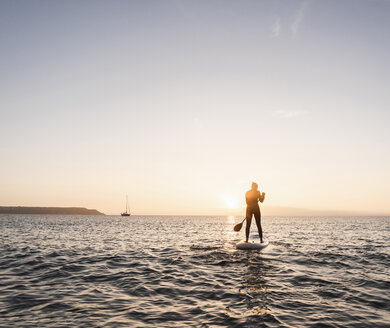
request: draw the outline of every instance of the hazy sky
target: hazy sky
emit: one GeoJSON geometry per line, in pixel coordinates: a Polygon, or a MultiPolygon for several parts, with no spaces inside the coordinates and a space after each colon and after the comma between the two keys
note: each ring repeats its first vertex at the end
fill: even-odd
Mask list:
{"type": "Polygon", "coordinates": [[[244,193],[255,180],[267,194],[263,215],[289,214],[288,207],[376,214],[390,213],[390,1],[384,1],[122,1],[4,1],[0,3],[0,205],[59,206],[82,206],[113,214],[123,212],[126,193],[134,214],[244,214],[244,193]]]}

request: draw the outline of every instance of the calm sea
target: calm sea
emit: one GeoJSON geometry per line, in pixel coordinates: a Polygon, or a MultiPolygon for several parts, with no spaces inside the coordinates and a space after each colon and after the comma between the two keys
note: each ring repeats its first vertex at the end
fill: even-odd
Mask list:
{"type": "Polygon", "coordinates": [[[227,217],[131,217],[0,215],[0,327],[225,327],[390,327],[390,217],[263,217],[263,228],[271,244],[262,251],[237,251],[234,246],[244,235],[244,226],[240,233],[233,232],[232,228],[239,218],[227,217]]]}

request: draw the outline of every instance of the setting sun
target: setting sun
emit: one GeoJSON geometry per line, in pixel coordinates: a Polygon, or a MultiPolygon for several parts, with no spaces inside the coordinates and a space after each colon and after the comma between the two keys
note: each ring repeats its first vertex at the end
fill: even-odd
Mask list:
{"type": "Polygon", "coordinates": [[[221,196],[221,198],[223,201],[226,208],[231,209],[235,209],[239,208],[239,204],[238,200],[234,196],[228,195],[225,195],[221,196]]]}

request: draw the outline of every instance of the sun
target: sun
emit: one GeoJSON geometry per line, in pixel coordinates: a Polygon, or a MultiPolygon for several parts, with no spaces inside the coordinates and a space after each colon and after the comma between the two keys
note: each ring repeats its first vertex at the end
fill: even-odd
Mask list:
{"type": "Polygon", "coordinates": [[[239,204],[238,200],[235,197],[231,196],[225,195],[221,197],[224,203],[226,208],[230,209],[234,209],[239,208],[239,204]]]}

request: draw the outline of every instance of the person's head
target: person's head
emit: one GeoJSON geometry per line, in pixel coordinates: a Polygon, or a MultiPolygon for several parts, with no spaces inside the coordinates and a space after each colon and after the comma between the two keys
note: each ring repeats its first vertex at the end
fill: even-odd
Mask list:
{"type": "Polygon", "coordinates": [[[257,190],[258,188],[258,187],[257,183],[253,182],[252,183],[252,190],[257,190]]]}

